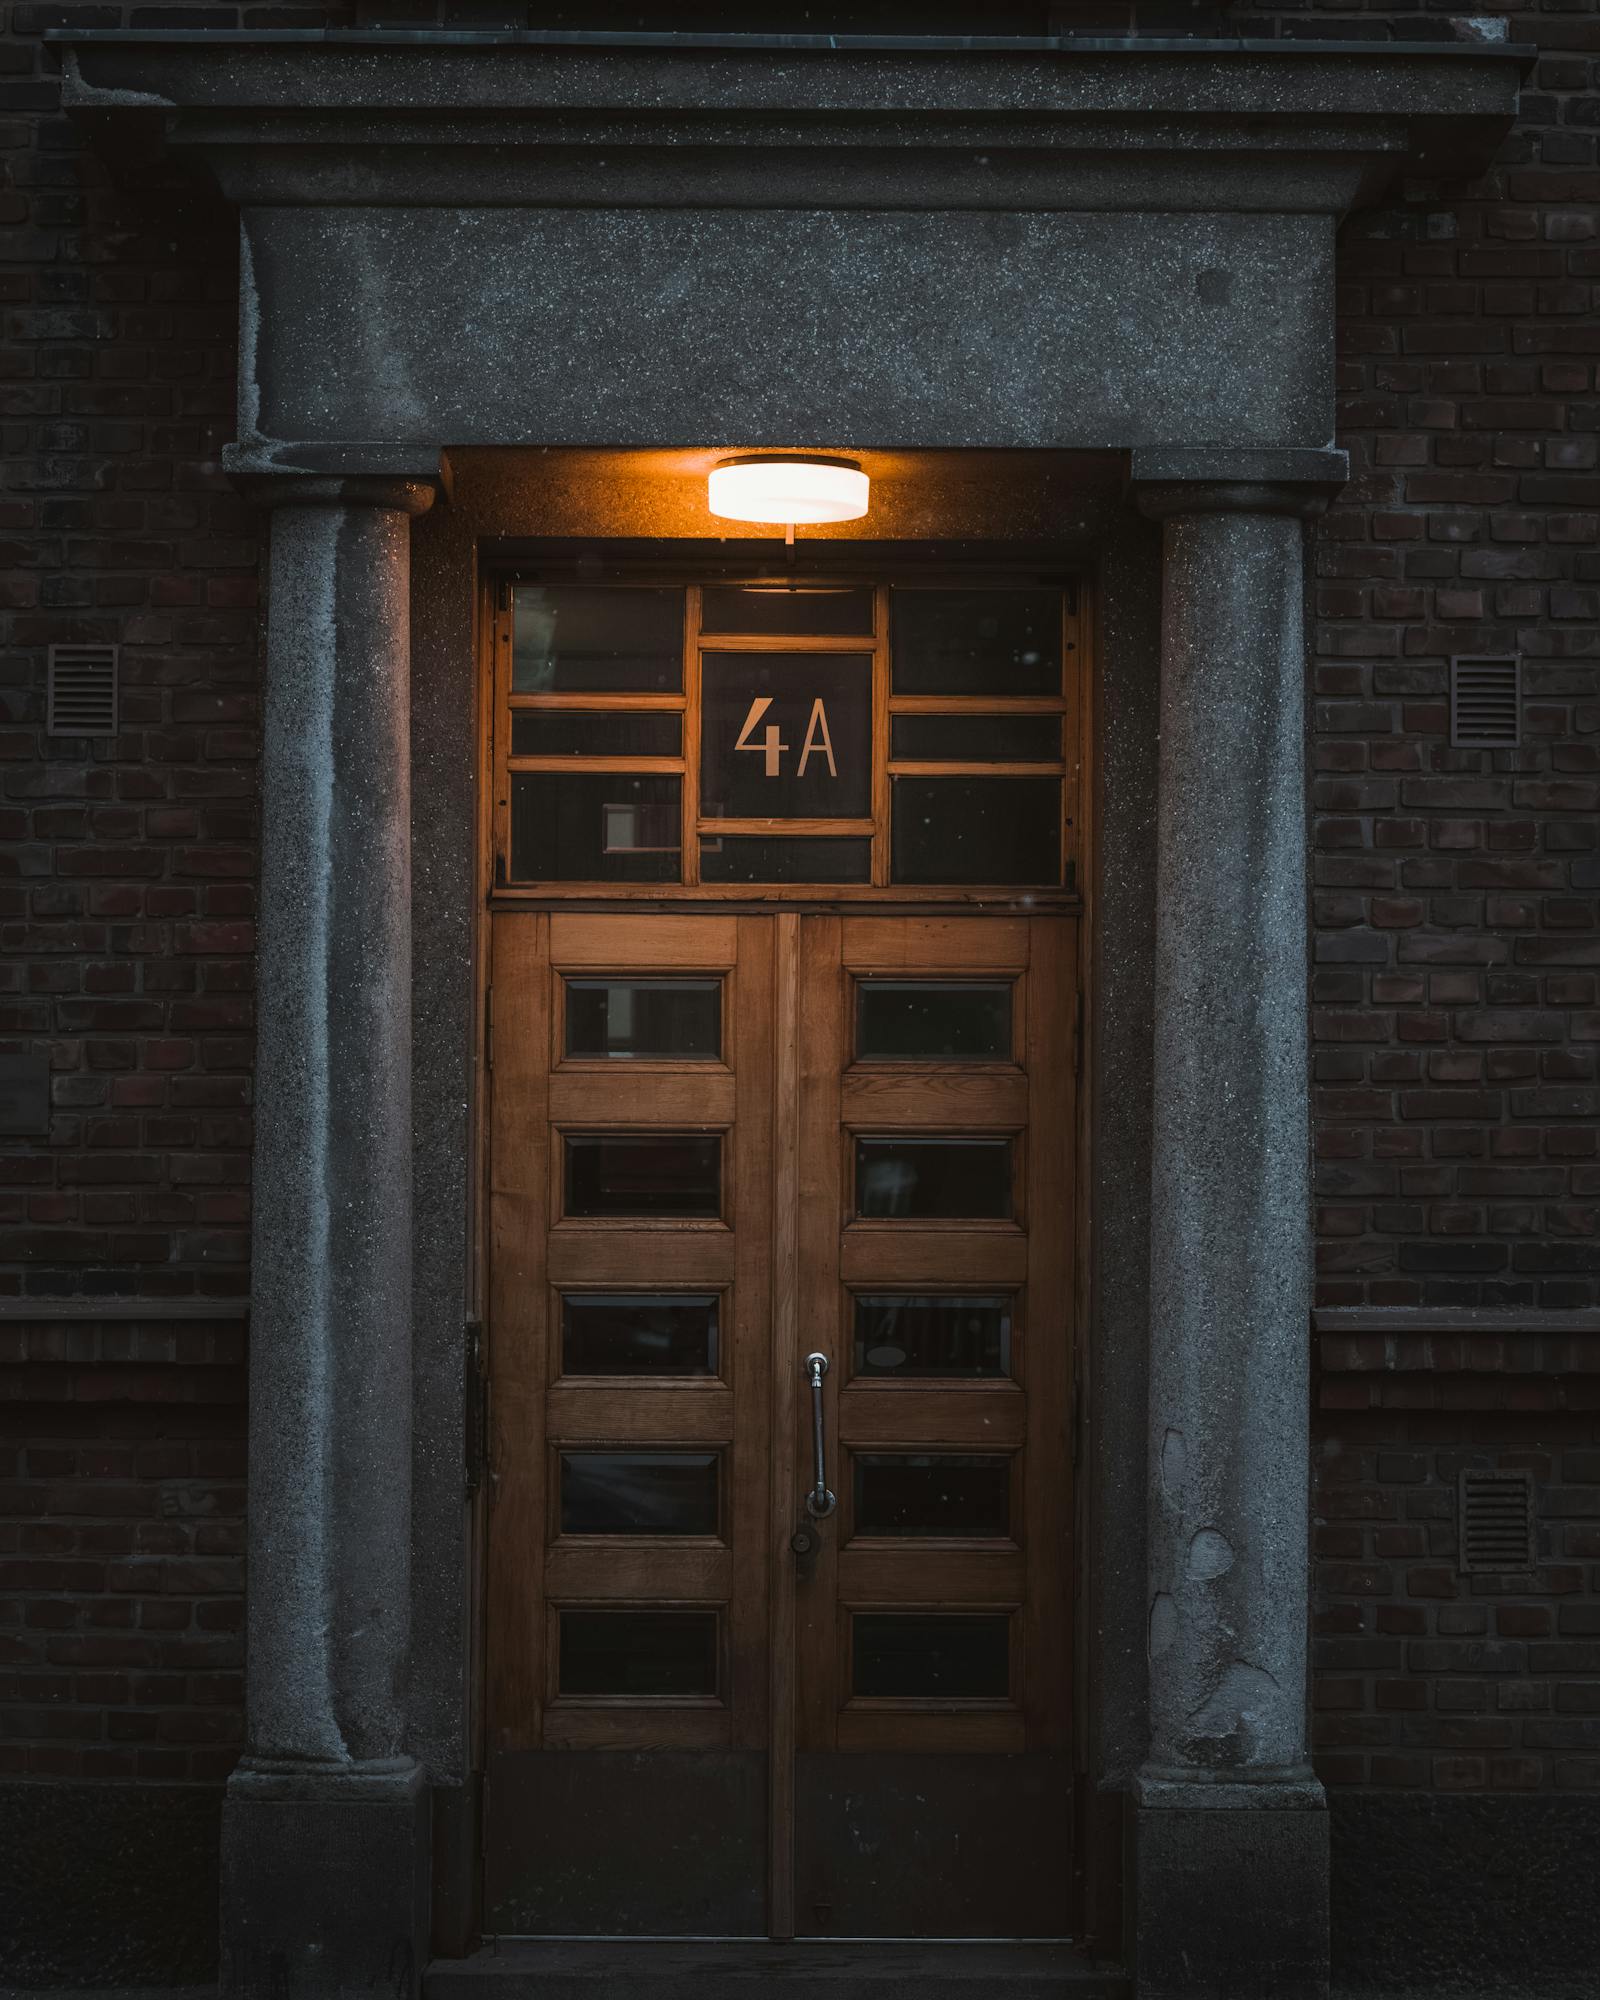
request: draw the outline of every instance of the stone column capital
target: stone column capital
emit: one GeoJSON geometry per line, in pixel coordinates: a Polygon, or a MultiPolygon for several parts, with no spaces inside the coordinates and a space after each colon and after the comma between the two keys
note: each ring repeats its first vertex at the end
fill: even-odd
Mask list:
{"type": "Polygon", "coordinates": [[[1349,477],[1349,453],[1335,449],[1202,447],[1136,449],[1132,455],[1130,492],[1140,511],[1154,520],[1189,514],[1248,513],[1310,517],[1322,512],[1349,477]]]}
{"type": "Polygon", "coordinates": [[[413,517],[426,513],[440,493],[448,497],[451,476],[448,457],[441,451],[385,442],[283,443],[267,439],[227,445],[222,455],[223,468],[238,492],[255,504],[269,508],[284,506],[367,507],[401,512],[413,517]]]}

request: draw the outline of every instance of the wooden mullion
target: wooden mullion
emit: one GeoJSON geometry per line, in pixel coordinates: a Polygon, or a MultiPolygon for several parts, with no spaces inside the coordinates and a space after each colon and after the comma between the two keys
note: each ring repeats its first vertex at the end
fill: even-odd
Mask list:
{"type": "Polygon", "coordinates": [[[845,636],[793,634],[737,636],[718,634],[699,638],[699,648],[705,652],[744,654],[761,653],[784,654],[836,653],[845,655],[871,653],[876,643],[872,634],[845,636]]]}
{"type": "Polygon", "coordinates": [[[1027,1567],[1023,1654],[1026,1685],[1022,1692],[1029,1748],[1052,1749],[1070,1746],[1072,1709],[1063,1696],[1072,1666],[1070,1571],[1074,1553],[1071,1407],[1075,1288],[1076,1202],[1073,1175],[1076,1138],[1073,1063],[1077,946],[1074,924],[1044,917],[1032,925],[1026,988],[1026,1042],[1030,1095],[1024,1190],[1028,1243],[1023,1381],[1027,1399],[1026,1498],[1022,1537],[1027,1567]]]}
{"type": "Polygon", "coordinates": [[[533,1748],[540,1742],[544,1690],[543,1568],[546,1544],[546,1414],[551,1295],[546,1283],[546,1101],[549,1073],[547,916],[501,914],[495,919],[491,952],[501,1029],[495,1064],[491,1142],[489,1351],[494,1381],[492,1459],[495,1475],[488,1553],[488,1581],[496,1616],[490,1621],[487,1671],[489,1740],[494,1749],[533,1748]]]}
{"type": "Polygon", "coordinates": [[[889,590],[881,583],[875,588],[872,705],[870,736],[872,756],[871,808],[875,827],[872,846],[871,875],[873,886],[886,887],[891,879],[890,785],[889,781],[890,725],[889,590]]]}
{"type": "Polygon", "coordinates": [[[1067,713],[1070,705],[1066,698],[1059,696],[1006,697],[983,694],[949,695],[896,695],[891,693],[888,704],[890,714],[1027,715],[1061,715],[1067,713]]]}
{"type": "Polygon", "coordinates": [[[489,875],[493,887],[497,872],[510,876],[508,755],[511,735],[509,714],[502,723],[508,697],[512,665],[510,593],[490,585],[487,596],[490,637],[490,667],[493,698],[488,726],[491,779],[491,830],[492,852],[489,875]],[[503,594],[505,605],[498,601],[503,594]]]}
{"type": "Polygon", "coordinates": [[[1062,778],[1068,769],[1063,761],[1037,762],[986,762],[976,761],[895,759],[890,761],[888,768],[890,775],[940,776],[945,775],[984,775],[1004,777],[1032,776],[1062,778]]]}
{"type": "Polygon", "coordinates": [[[509,773],[652,774],[678,775],[685,772],[686,759],[682,757],[609,755],[570,755],[541,754],[508,756],[506,766],[509,773]]]}
{"type": "Polygon", "coordinates": [[[1083,609],[1084,590],[1067,593],[1064,602],[1064,692],[1069,705],[1063,727],[1063,748],[1071,764],[1063,786],[1061,844],[1064,880],[1077,882],[1081,854],[1085,803],[1084,774],[1086,766],[1086,660],[1084,638],[1089,625],[1083,609]]]}
{"type": "Polygon", "coordinates": [[[696,832],[707,834],[785,836],[799,837],[821,835],[857,836],[870,835],[876,830],[873,819],[742,818],[701,818],[696,823],[696,832]]]}
{"type": "Polygon", "coordinates": [[[511,711],[630,711],[683,712],[686,706],[686,694],[667,694],[609,692],[588,694],[560,693],[510,693],[505,697],[511,711]]]}
{"type": "Polygon", "coordinates": [[[692,887],[700,882],[700,846],[698,828],[701,788],[701,731],[703,688],[700,651],[700,628],[702,616],[702,593],[699,584],[691,584],[685,592],[684,715],[682,746],[685,761],[681,798],[682,819],[681,828],[680,876],[683,883],[692,887]]]}

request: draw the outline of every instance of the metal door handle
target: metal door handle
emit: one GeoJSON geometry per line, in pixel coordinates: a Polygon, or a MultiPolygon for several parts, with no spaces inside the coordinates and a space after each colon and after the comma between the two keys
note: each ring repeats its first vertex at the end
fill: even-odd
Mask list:
{"type": "Polygon", "coordinates": [[[804,1366],[812,1394],[813,1413],[814,1483],[805,1500],[806,1511],[815,1519],[827,1518],[836,1508],[836,1497],[827,1485],[825,1444],[823,1380],[830,1366],[827,1357],[819,1351],[806,1355],[804,1366]]]}

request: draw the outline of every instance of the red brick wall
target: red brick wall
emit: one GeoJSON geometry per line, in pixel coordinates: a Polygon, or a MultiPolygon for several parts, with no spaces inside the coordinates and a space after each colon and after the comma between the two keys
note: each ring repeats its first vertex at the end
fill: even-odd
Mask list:
{"type": "Polygon", "coordinates": [[[38,29],[65,18],[104,25],[140,9],[15,6],[0,42],[0,143],[7,171],[0,206],[13,260],[0,265],[0,400],[8,463],[0,500],[0,823],[8,855],[0,882],[0,1039],[49,1053],[54,1114],[45,1145],[0,1145],[0,1293],[222,1297],[246,1291],[257,711],[256,520],[221,480],[216,455],[233,432],[237,276],[233,222],[194,194],[122,196],[56,109],[57,85],[37,42],[38,29]],[[43,732],[46,647],[57,640],[121,644],[121,733],[112,740],[49,739],[43,732]]]}
{"type": "Polygon", "coordinates": [[[1499,1415],[1400,1416],[1389,1412],[1324,1439],[1317,1457],[1314,1735],[1319,1773],[1329,1785],[1468,1791],[1600,1791],[1600,1426],[1499,1415]],[[1538,1562],[1524,1574],[1462,1575],[1458,1561],[1457,1476],[1462,1467],[1532,1471],[1536,1501],[1538,1562]]]}
{"type": "Polygon", "coordinates": [[[196,1322],[176,1331],[155,1322],[0,1327],[0,1777],[215,1782],[232,1769],[242,1732],[243,1405],[242,1324],[196,1322]]]}
{"type": "MultiPolygon", "coordinates": [[[[1340,441],[1352,451],[1356,478],[1320,530],[1316,557],[1315,942],[1314,1009],[1321,1302],[1331,1305],[1585,1307],[1600,1297],[1600,1093],[1596,1093],[1600,768],[1600,421],[1596,130],[1600,14],[1514,10],[1510,32],[1542,48],[1521,128],[1480,186],[1407,189],[1408,199],[1352,220],[1342,242],[1339,271],[1340,441]],[[1512,650],[1524,655],[1524,748],[1503,754],[1450,749],[1447,694],[1451,653],[1512,650]]],[[[1385,10],[1350,12],[1348,25],[1380,24],[1385,10]]]]}

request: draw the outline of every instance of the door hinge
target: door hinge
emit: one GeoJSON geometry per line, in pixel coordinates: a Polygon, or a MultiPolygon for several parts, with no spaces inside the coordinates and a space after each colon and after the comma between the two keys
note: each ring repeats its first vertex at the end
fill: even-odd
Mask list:
{"type": "Polygon", "coordinates": [[[493,988],[491,983],[485,989],[484,1034],[484,1061],[486,1070],[492,1071],[494,1064],[494,1013],[493,988]]]}
{"type": "Polygon", "coordinates": [[[474,1314],[465,1322],[464,1445],[466,1493],[469,1498],[476,1494],[488,1479],[492,1496],[490,1410],[490,1383],[485,1361],[482,1320],[474,1314]]]}
{"type": "Polygon", "coordinates": [[[1084,1071],[1086,1010],[1084,990],[1080,989],[1076,997],[1076,1009],[1074,1035],[1074,1076],[1081,1080],[1084,1071]]]}

